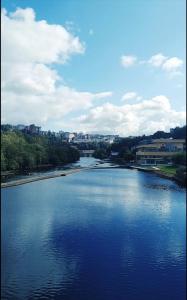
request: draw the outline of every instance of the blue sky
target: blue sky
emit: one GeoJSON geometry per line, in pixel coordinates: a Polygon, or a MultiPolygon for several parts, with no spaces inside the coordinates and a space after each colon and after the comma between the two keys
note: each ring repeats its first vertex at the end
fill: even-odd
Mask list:
{"type": "MultiPolygon", "coordinates": [[[[73,36],[78,38],[85,51],[75,51],[63,64],[53,60],[49,65],[45,61],[44,65],[57,73],[60,79],[54,85],[63,85],[80,93],[85,92],[92,94],[112,92],[109,97],[96,97],[90,106],[79,108],[68,110],[67,114],[63,114],[61,119],[58,115],[58,120],[45,116],[41,122],[38,115],[28,120],[41,124],[43,128],[74,130],[78,129],[88,131],[101,131],[103,125],[103,132],[118,133],[126,135],[133,135],[146,132],[148,127],[141,124],[149,124],[150,117],[154,122],[149,131],[153,131],[157,128],[166,130],[175,125],[184,124],[185,97],[185,0],[125,0],[89,1],[81,0],[73,1],[53,0],[17,1],[3,0],[1,6],[7,10],[7,16],[11,12],[15,12],[18,7],[24,9],[30,7],[36,13],[35,22],[45,20],[49,25],[56,24],[63,26],[73,36]],[[143,111],[148,104],[144,103],[141,107],[137,107],[144,101],[151,101],[153,109],[155,104],[153,99],[160,96],[165,97],[158,101],[160,106],[165,105],[165,114],[161,113],[160,117],[163,121],[159,126],[157,118],[152,112],[135,129],[132,124],[136,118],[138,113],[143,116],[143,111]],[[136,57],[135,63],[128,65],[122,65],[121,56],[136,57]],[[167,113],[170,114],[167,101],[169,101],[172,119],[164,123],[167,113]],[[158,54],[162,56],[156,67],[153,57],[158,54]],[[119,123],[113,121],[121,118],[121,128],[119,123]],[[110,121],[102,123],[102,119],[110,121]],[[126,118],[127,112],[130,117],[126,118]],[[126,93],[128,97],[123,97],[126,93]]],[[[5,110],[5,120],[22,123],[26,120],[11,110],[9,104],[5,110]]],[[[14,99],[19,102],[19,94],[14,99]]],[[[25,109],[25,115],[29,113],[25,109]]],[[[26,29],[23,34],[27,34],[26,29]]]]}

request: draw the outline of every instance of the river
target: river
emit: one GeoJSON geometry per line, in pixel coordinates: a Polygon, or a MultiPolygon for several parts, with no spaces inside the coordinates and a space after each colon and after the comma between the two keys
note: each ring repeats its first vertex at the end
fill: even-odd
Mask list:
{"type": "MultiPolygon", "coordinates": [[[[128,169],[91,169],[67,176],[40,181],[14,187],[2,189],[1,210],[1,225],[2,295],[1,299],[11,300],[40,299],[81,300],[181,300],[185,299],[185,231],[186,195],[185,191],[172,181],[161,178],[155,175],[128,169]]],[[[80,163],[88,165],[95,162],[84,158],[80,163]]]]}

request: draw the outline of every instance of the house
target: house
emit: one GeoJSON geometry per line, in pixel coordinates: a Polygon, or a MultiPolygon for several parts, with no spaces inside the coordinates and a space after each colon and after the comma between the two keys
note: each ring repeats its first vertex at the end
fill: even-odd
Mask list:
{"type": "Polygon", "coordinates": [[[186,144],[185,139],[154,139],[149,143],[141,144],[136,147],[136,162],[141,165],[149,165],[166,164],[171,163],[172,159],[172,156],[178,153],[184,152],[186,149],[186,144]]]}
{"type": "Polygon", "coordinates": [[[74,138],[74,134],[69,132],[65,132],[63,133],[63,137],[67,142],[71,142],[74,138]]]}

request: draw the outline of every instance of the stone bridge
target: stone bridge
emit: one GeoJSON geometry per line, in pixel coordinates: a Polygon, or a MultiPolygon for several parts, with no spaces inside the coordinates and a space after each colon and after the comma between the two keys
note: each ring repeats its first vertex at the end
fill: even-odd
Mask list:
{"type": "Polygon", "coordinates": [[[79,150],[80,152],[80,156],[83,157],[92,157],[95,150],[79,150]]]}

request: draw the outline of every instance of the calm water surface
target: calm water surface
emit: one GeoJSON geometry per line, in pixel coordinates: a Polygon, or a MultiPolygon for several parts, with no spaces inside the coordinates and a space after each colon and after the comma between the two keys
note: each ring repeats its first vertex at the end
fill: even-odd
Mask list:
{"type": "Polygon", "coordinates": [[[162,179],[154,175],[127,169],[105,169],[84,171],[70,176],[35,182],[20,186],[2,189],[1,211],[2,233],[1,241],[2,247],[2,299],[40,299],[87,300],[185,300],[185,191],[169,180],[162,179]]]}

